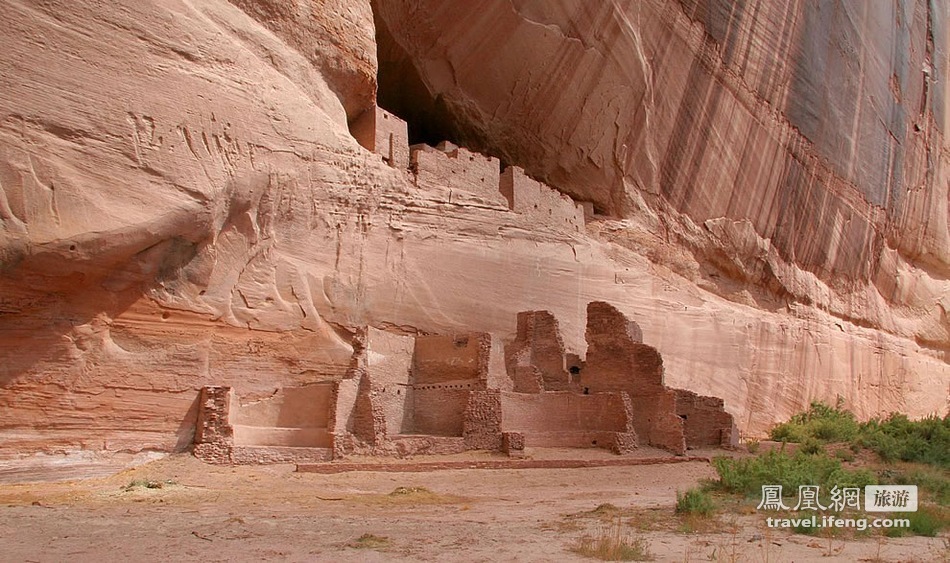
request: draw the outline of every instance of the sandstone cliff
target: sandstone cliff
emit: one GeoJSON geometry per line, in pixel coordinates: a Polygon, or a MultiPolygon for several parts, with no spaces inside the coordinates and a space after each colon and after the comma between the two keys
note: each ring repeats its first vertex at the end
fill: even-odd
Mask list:
{"type": "Polygon", "coordinates": [[[280,387],[339,379],[349,366],[353,330],[362,325],[409,333],[481,331],[512,340],[517,311],[549,310],[559,318],[566,349],[583,355],[586,304],[595,300],[613,303],[643,328],[643,341],[662,351],[669,385],[721,397],[744,433],[758,433],[813,399],[840,396],[862,417],[898,410],[917,416],[947,410],[950,364],[948,191],[946,3],[938,2],[799,4],[652,1],[606,2],[370,2],[248,0],[75,2],[10,0],[0,16],[0,262],[0,445],[6,452],[64,448],[169,450],[190,444],[202,385],[229,385],[248,400],[271,395],[280,387]],[[359,146],[347,127],[373,106],[377,88],[381,105],[408,119],[413,138],[434,142],[437,135],[500,158],[595,209],[582,231],[504,206],[504,201],[422,182],[359,146]]]}

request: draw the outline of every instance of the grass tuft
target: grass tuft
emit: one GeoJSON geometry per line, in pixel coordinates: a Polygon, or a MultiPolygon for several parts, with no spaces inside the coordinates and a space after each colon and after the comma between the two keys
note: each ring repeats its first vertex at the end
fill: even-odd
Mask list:
{"type": "Polygon", "coordinates": [[[571,551],[585,557],[606,561],[652,561],[654,557],[649,548],[649,543],[643,538],[634,537],[623,531],[620,518],[618,517],[616,524],[610,528],[602,530],[600,534],[595,537],[587,535],[581,537],[573,547],[571,551]]]}
{"type": "Polygon", "coordinates": [[[388,537],[382,536],[378,536],[368,533],[364,533],[363,535],[347,543],[346,546],[355,549],[384,549],[391,546],[391,541],[388,537]]]}

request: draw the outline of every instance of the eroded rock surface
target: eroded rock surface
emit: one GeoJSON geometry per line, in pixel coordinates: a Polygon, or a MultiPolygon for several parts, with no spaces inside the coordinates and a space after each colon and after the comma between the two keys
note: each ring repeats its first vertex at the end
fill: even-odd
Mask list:
{"type": "MultiPolygon", "coordinates": [[[[250,0],[74,2],[10,0],[0,15],[0,276],[0,446],[5,454],[59,449],[126,450],[185,448],[193,438],[202,386],[225,385],[252,401],[284,389],[340,381],[351,367],[357,327],[367,325],[412,335],[474,331],[514,340],[517,311],[549,311],[559,319],[564,351],[583,359],[587,302],[608,301],[639,322],[644,339],[663,354],[667,384],[722,399],[743,432],[756,434],[814,399],[840,396],[862,417],[900,410],[915,416],[947,412],[949,378],[948,191],[946,5],[942,2],[795,4],[751,3],[736,11],[717,1],[453,3],[452,9],[426,2],[278,2],[250,0]],[[436,117],[449,115],[454,142],[415,174],[361,147],[348,128],[375,105],[376,42],[391,68],[415,71],[436,117]],[[517,167],[469,189],[440,176],[479,150],[517,167]]],[[[410,118],[409,131],[439,129],[410,118]]]]}

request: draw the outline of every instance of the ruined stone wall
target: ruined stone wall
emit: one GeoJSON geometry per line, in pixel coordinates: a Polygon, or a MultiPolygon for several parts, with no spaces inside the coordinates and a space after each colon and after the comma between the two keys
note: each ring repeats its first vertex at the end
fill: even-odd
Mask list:
{"type": "Polygon", "coordinates": [[[505,348],[506,363],[510,375],[515,383],[514,389],[519,392],[560,391],[571,389],[570,375],[565,367],[565,352],[556,318],[550,312],[544,311],[519,312],[517,319],[517,334],[515,340],[505,348]]]}
{"type": "Polygon", "coordinates": [[[367,355],[365,377],[369,377],[374,405],[383,413],[386,434],[391,435],[410,431],[413,426],[413,390],[410,382],[415,342],[413,337],[386,332],[370,327],[367,331],[367,355]]]}
{"type": "Polygon", "coordinates": [[[231,406],[231,422],[235,425],[253,426],[327,428],[332,406],[333,383],[328,382],[300,387],[290,387],[279,389],[269,397],[236,404],[231,406]]]}
{"type": "Polygon", "coordinates": [[[732,416],[723,410],[723,402],[721,398],[701,396],[691,391],[676,389],[676,415],[683,419],[684,435],[687,447],[731,447],[737,444],[738,437],[732,416]]]}
{"type": "Polygon", "coordinates": [[[490,357],[491,337],[487,334],[477,334],[451,336],[419,336],[415,338],[412,369],[412,385],[417,386],[463,382],[470,382],[481,385],[487,380],[490,357]]]}
{"type": "Polygon", "coordinates": [[[684,421],[676,415],[676,395],[672,389],[662,389],[653,394],[637,395],[631,394],[631,401],[633,405],[633,422],[638,436],[642,443],[662,448],[680,455],[685,454],[686,444],[684,433],[684,421]]]}
{"type": "Polygon", "coordinates": [[[465,409],[463,431],[466,447],[472,449],[499,450],[502,446],[502,418],[501,391],[497,390],[472,391],[469,396],[469,401],[465,409]]]}
{"type": "Polygon", "coordinates": [[[656,349],[642,343],[642,332],[637,324],[629,320],[612,305],[602,302],[593,302],[588,305],[587,331],[588,351],[581,377],[581,386],[590,392],[607,391],[625,391],[629,393],[633,406],[634,425],[640,440],[644,443],[664,448],[680,454],[685,452],[683,420],[676,415],[676,394],[664,385],[663,359],[656,349]]]}
{"type": "Polygon", "coordinates": [[[438,436],[463,436],[463,428],[464,414],[469,400],[470,390],[453,388],[449,385],[441,386],[436,385],[414,389],[414,400],[413,404],[414,418],[411,434],[426,434],[438,436]]]}
{"type": "Polygon", "coordinates": [[[578,233],[584,232],[585,214],[583,207],[568,196],[563,194],[536,180],[527,176],[522,168],[515,166],[509,166],[501,173],[499,189],[508,201],[510,210],[555,227],[578,233]]]}
{"type": "Polygon", "coordinates": [[[413,415],[412,433],[445,436],[462,436],[464,415],[471,391],[486,389],[491,353],[491,336],[486,334],[449,336],[420,336],[415,339],[412,369],[413,415]]]}
{"type": "Polygon", "coordinates": [[[233,391],[230,387],[216,386],[208,386],[201,389],[199,396],[199,411],[197,417],[194,452],[196,456],[210,463],[226,464],[231,462],[231,452],[233,444],[233,429],[230,422],[230,405],[233,391]]]}
{"type": "Polygon", "coordinates": [[[608,448],[620,453],[636,447],[637,441],[630,405],[623,393],[607,393],[586,395],[569,392],[548,392],[533,394],[503,392],[500,397],[502,417],[501,428],[504,434],[516,437],[523,442],[523,447],[593,447],[608,448]]]}
{"type": "Polygon", "coordinates": [[[334,384],[332,401],[333,409],[333,416],[328,426],[328,432],[332,435],[335,454],[337,449],[345,446],[349,436],[352,436],[355,422],[354,417],[359,389],[359,379],[351,378],[339,381],[334,384]]]}
{"type": "Polygon", "coordinates": [[[550,392],[534,394],[503,392],[501,396],[502,420],[502,430],[522,432],[527,435],[540,432],[608,431],[627,432],[632,431],[632,422],[629,418],[622,396],[618,393],[599,393],[586,395],[569,392],[550,392]]]}
{"type": "Polygon", "coordinates": [[[408,130],[406,122],[384,109],[375,106],[365,112],[349,125],[351,134],[361,146],[382,156],[384,161],[391,166],[400,170],[408,169],[410,162],[410,153],[408,141],[408,130]]]}
{"type": "Polygon", "coordinates": [[[449,201],[463,203],[472,201],[466,194],[476,195],[478,201],[502,208],[507,208],[507,201],[499,191],[500,164],[497,158],[475,153],[463,148],[447,145],[441,145],[444,150],[423,145],[413,145],[411,155],[411,165],[414,172],[416,184],[423,188],[433,190],[447,189],[449,193],[449,201]]]}

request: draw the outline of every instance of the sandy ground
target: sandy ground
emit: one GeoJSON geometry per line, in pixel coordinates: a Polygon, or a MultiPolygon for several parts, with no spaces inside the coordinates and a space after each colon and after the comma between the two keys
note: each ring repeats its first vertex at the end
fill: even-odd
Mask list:
{"type": "Polygon", "coordinates": [[[576,469],[462,470],[415,473],[357,472],[329,475],[295,473],[293,466],[216,467],[181,453],[108,476],[68,482],[0,485],[0,561],[227,561],[250,560],[323,561],[453,560],[464,561],[554,561],[585,560],[571,551],[581,537],[619,530],[632,538],[644,538],[657,561],[950,561],[950,545],[946,538],[869,538],[847,541],[822,539],[768,530],[762,514],[723,515],[700,531],[685,532],[683,521],[674,514],[675,493],[715,474],[707,463],[576,469]],[[595,508],[607,502],[625,511],[621,516],[595,508]],[[425,491],[391,494],[399,488],[425,487],[425,491]]]}

